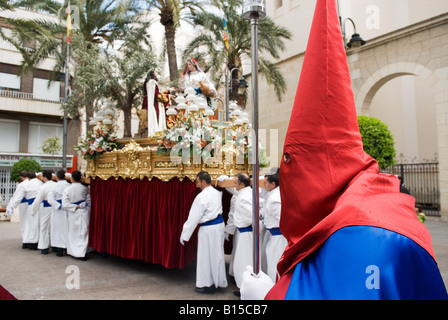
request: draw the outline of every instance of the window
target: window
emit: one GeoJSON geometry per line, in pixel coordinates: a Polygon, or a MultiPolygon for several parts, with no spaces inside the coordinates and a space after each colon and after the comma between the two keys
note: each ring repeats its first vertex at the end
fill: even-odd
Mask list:
{"type": "Polygon", "coordinates": [[[63,125],[57,124],[35,123],[31,122],[29,126],[28,151],[30,153],[39,154],[43,154],[42,147],[44,141],[49,138],[54,137],[59,137],[62,144],[63,134],[63,125]]]}
{"type": "Polygon", "coordinates": [[[19,152],[20,125],[19,121],[0,119],[0,138],[1,136],[0,145],[0,152],[12,152],[16,153],[19,152]]]}
{"type": "Polygon", "coordinates": [[[20,91],[21,85],[21,78],[15,74],[3,73],[0,72],[0,90],[15,91],[20,91]]]}
{"type": "Polygon", "coordinates": [[[52,82],[49,87],[48,84],[48,80],[46,79],[34,78],[33,81],[33,97],[34,99],[51,101],[59,101],[60,99],[60,83],[58,82],[52,82]]]}

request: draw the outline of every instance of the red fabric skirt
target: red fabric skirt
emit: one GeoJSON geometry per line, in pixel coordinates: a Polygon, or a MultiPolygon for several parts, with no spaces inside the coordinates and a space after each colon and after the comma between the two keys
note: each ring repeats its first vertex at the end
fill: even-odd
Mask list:
{"type": "Polygon", "coordinates": [[[160,264],[167,268],[182,268],[188,265],[196,258],[197,246],[197,233],[195,232],[189,242],[182,246],[179,240],[184,222],[187,220],[190,208],[199,190],[194,183],[188,179],[181,181],[175,178],[166,183],[155,178],[150,181],[146,178],[143,180],[117,179],[112,178],[106,181],[97,178],[91,180],[90,188],[91,198],[91,205],[89,235],[89,247],[98,251],[125,258],[140,260],[156,264],[160,264]]]}

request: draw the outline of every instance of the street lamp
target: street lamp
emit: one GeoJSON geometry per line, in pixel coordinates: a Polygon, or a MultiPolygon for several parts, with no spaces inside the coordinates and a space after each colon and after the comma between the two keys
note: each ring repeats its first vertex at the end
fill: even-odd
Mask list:
{"type": "Polygon", "coordinates": [[[354,22],[351,18],[346,18],[343,22],[340,12],[341,12],[340,7],[339,0],[337,0],[337,6],[339,15],[339,19],[341,27],[343,37],[344,45],[345,48],[358,48],[366,44],[366,41],[362,39],[360,35],[356,30],[356,26],[354,22]],[[354,29],[354,33],[348,44],[346,41],[346,30],[345,25],[348,20],[352,23],[354,29]]]}
{"type": "MultiPolygon", "coordinates": [[[[230,93],[233,89],[233,85],[232,76],[233,72],[236,71],[240,72],[242,74],[241,70],[237,68],[233,68],[228,75],[227,68],[226,69],[225,77],[226,95],[226,121],[230,121],[230,113],[229,109],[230,99],[230,93]],[[230,90],[229,87],[229,81],[230,83],[230,90]]],[[[239,82],[238,87],[238,94],[244,94],[244,92],[247,87],[246,81],[245,80],[243,76],[239,82]]]]}
{"type": "Polygon", "coordinates": [[[238,85],[238,94],[243,95],[248,86],[246,82],[244,77],[242,77],[239,82],[238,85]]]}
{"type": "Polygon", "coordinates": [[[260,257],[259,234],[259,157],[259,138],[258,134],[259,128],[258,105],[258,21],[266,16],[266,4],[265,0],[244,0],[243,3],[242,17],[251,21],[251,47],[252,57],[251,61],[252,69],[252,93],[253,115],[253,131],[252,152],[253,150],[252,159],[252,195],[253,199],[252,207],[253,229],[253,245],[254,249],[253,260],[253,271],[257,276],[260,271],[260,257]]]}
{"type": "Polygon", "coordinates": [[[366,42],[366,41],[362,39],[360,35],[356,32],[356,26],[354,22],[351,18],[346,18],[342,24],[342,31],[344,42],[345,47],[352,48],[357,48],[362,46],[367,43],[366,42]],[[354,33],[351,39],[347,44],[346,39],[346,33],[345,24],[348,20],[349,21],[351,22],[354,28],[354,33]]]}

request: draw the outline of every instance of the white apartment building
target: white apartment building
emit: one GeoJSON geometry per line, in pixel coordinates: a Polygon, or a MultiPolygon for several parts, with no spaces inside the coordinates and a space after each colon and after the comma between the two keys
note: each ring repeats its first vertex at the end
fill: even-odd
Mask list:
{"type": "MultiPolygon", "coordinates": [[[[22,158],[32,158],[41,164],[42,169],[53,169],[53,158],[42,151],[42,142],[50,137],[59,137],[62,144],[63,134],[63,113],[60,107],[64,99],[64,77],[62,73],[60,81],[49,84],[50,73],[53,69],[55,59],[48,59],[39,65],[32,73],[20,75],[19,68],[22,63],[22,56],[16,48],[4,39],[0,39],[0,192],[4,207],[9,200],[17,185],[9,180],[10,170],[13,164],[22,158]]],[[[2,18],[11,16],[29,19],[55,19],[43,14],[20,9],[0,12],[0,22],[3,32],[7,35],[11,35],[12,31],[2,18]]],[[[76,144],[79,128],[78,120],[69,120],[67,158],[67,168],[76,167],[76,156],[72,146],[76,144]]],[[[62,167],[62,155],[55,155],[55,167],[62,167]]]]}

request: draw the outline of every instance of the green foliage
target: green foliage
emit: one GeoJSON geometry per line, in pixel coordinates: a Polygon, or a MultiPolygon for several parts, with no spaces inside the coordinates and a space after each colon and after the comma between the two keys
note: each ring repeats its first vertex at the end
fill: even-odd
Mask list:
{"type": "Polygon", "coordinates": [[[42,151],[44,152],[44,153],[53,155],[56,154],[62,150],[62,145],[60,140],[59,137],[51,137],[43,141],[42,151]]]}
{"type": "MultiPolygon", "coordinates": [[[[197,35],[187,46],[183,53],[184,61],[188,58],[195,58],[203,67],[205,71],[210,73],[214,82],[219,83],[225,69],[222,65],[226,65],[228,70],[242,67],[242,60],[251,55],[251,22],[242,17],[241,12],[242,0],[217,0],[213,3],[220,8],[221,12],[215,10],[195,12],[190,17],[191,23],[200,30],[197,35]],[[226,50],[223,32],[223,17],[227,21],[229,39],[229,51],[226,50]]],[[[259,70],[269,85],[273,86],[278,100],[280,101],[287,88],[286,82],[281,72],[274,62],[280,58],[281,54],[286,48],[286,40],[292,39],[292,33],[286,28],[275,23],[269,16],[259,21],[259,70]]],[[[234,71],[232,78],[236,83],[241,75],[234,71]]]]}
{"type": "Polygon", "coordinates": [[[20,177],[20,173],[23,171],[31,171],[38,172],[42,171],[40,164],[36,161],[32,159],[28,159],[24,158],[16,162],[12,167],[10,175],[10,180],[15,182],[19,182],[21,181],[20,177]]]}
{"type": "Polygon", "coordinates": [[[364,116],[359,116],[358,118],[360,131],[364,147],[364,151],[375,159],[376,159],[381,169],[386,169],[395,163],[396,152],[394,146],[394,139],[392,134],[387,125],[375,118],[364,116]]]}

